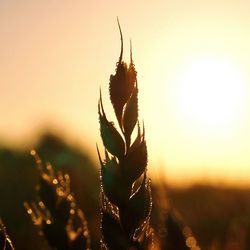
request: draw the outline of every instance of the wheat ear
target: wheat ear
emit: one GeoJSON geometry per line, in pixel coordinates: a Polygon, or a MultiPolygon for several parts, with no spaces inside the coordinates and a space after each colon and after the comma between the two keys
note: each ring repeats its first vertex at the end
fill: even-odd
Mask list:
{"type": "Polygon", "coordinates": [[[0,218],[0,250],[14,250],[14,248],[12,243],[6,231],[6,229],[3,223],[0,218]]]}
{"type": "Polygon", "coordinates": [[[39,182],[38,191],[39,201],[30,203],[25,202],[24,205],[33,222],[39,229],[41,234],[44,235],[51,247],[58,250],[90,250],[90,240],[87,222],[81,209],[77,207],[75,199],[70,189],[70,178],[68,174],[63,175],[60,171],[56,175],[50,163],[44,165],[35,150],[31,150],[31,154],[35,159],[38,171],[39,171],[39,182]]]}
{"type": "Polygon", "coordinates": [[[123,38],[119,22],[118,22],[121,39],[121,50],[119,60],[116,66],[116,73],[110,77],[109,87],[110,99],[114,109],[120,132],[116,128],[113,122],[108,120],[104,110],[101,93],[98,105],[98,110],[101,136],[105,150],[105,160],[102,159],[98,147],[97,149],[101,167],[101,185],[100,198],[102,218],[101,225],[101,231],[102,235],[101,242],[101,248],[113,250],[118,249],[153,249],[153,231],[150,225],[150,219],[152,207],[152,203],[150,181],[147,177],[147,150],[145,138],[144,124],[142,131],[138,118],[138,93],[137,74],[132,57],[132,49],[130,43],[130,62],[128,66],[123,60],[123,38]],[[137,125],[137,136],[132,143],[131,136],[137,125]]]}

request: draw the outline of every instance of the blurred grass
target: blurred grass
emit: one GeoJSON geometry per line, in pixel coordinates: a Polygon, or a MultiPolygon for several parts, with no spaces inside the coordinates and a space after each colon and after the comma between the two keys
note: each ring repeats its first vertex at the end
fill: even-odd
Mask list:
{"type": "MultiPolygon", "coordinates": [[[[0,215],[7,227],[9,234],[17,249],[23,249],[27,250],[36,249],[49,249],[44,241],[37,234],[36,228],[32,224],[23,206],[24,201],[36,200],[37,196],[36,191],[36,186],[39,182],[38,178],[38,174],[35,163],[28,151],[15,151],[1,147],[0,150],[0,189],[2,194],[0,198],[0,215]]],[[[98,171],[89,157],[83,153],[78,149],[66,144],[63,140],[51,134],[45,134],[35,147],[41,158],[52,163],[55,170],[61,170],[71,176],[72,180],[71,186],[79,206],[83,209],[86,216],[88,218],[90,231],[92,232],[93,244],[93,249],[97,248],[99,237],[99,178],[98,171]]]]}
{"type": "Polygon", "coordinates": [[[169,188],[169,197],[172,206],[178,209],[186,223],[191,227],[200,245],[201,249],[226,249],[224,250],[250,249],[250,188],[241,189],[230,187],[225,187],[202,185],[196,185],[186,189],[173,189],[169,188]]]}
{"type": "MultiPolygon", "coordinates": [[[[186,224],[190,226],[199,243],[201,249],[223,249],[225,250],[250,249],[250,188],[241,189],[235,188],[201,185],[197,185],[186,189],[164,186],[167,196],[168,204],[178,210],[182,216],[186,224]]],[[[42,238],[37,235],[36,229],[32,224],[23,206],[23,201],[36,200],[36,194],[35,187],[38,182],[38,174],[33,160],[28,151],[16,151],[2,146],[0,149],[0,188],[1,192],[0,201],[0,215],[16,248],[22,250],[41,249],[45,250],[49,248],[42,238]]],[[[92,242],[92,249],[99,249],[99,240],[100,236],[99,223],[99,176],[98,169],[90,158],[77,148],[72,147],[59,138],[51,134],[45,134],[35,147],[41,158],[45,160],[50,161],[56,170],[62,170],[70,175],[72,182],[72,188],[79,206],[84,212],[88,221],[92,242]]],[[[153,193],[158,192],[159,188],[154,182],[153,193]]],[[[158,213],[155,207],[153,212],[158,213]]]]}

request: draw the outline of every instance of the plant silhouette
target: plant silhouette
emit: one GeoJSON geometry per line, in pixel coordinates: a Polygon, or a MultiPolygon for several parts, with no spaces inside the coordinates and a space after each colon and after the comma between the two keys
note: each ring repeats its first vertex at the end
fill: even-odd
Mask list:
{"type": "Polygon", "coordinates": [[[147,152],[144,125],[142,129],[138,119],[138,91],[137,74],[132,57],[132,49],[130,43],[130,62],[128,66],[123,60],[123,38],[120,25],[118,19],[118,23],[121,39],[121,50],[119,60],[116,66],[116,70],[115,74],[110,76],[109,88],[110,98],[120,130],[119,133],[113,122],[108,120],[104,110],[101,92],[98,107],[101,137],[105,148],[105,158],[103,161],[98,148],[98,154],[101,166],[101,189],[100,198],[102,218],[101,227],[102,236],[101,241],[101,249],[153,249],[153,230],[150,223],[152,204],[150,181],[147,177],[147,152]],[[137,125],[137,134],[136,138],[132,143],[131,136],[137,125]]]}
{"type": "Polygon", "coordinates": [[[14,250],[13,244],[12,243],[7,233],[4,225],[2,221],[0,219],[0,250],[14,250]]]}
{"type": "Polygon", "coordinates": [[[67,250],[90,249],[90,240],[87,222],[81,209],[77,207],[75,199],[70,189],[70,178],[68,174],[63,175],[61,172],[55,173],[50,163],[48,163],[44,166],[41,160],[34,149],[31,152],[35,159],[39,173],[39,180],[38,193],[39,201],[30,203],[25,202],[24,205],[34,224],[39,227],[40,232],[44,235],[51,247],[58,250],[67,250]]]}

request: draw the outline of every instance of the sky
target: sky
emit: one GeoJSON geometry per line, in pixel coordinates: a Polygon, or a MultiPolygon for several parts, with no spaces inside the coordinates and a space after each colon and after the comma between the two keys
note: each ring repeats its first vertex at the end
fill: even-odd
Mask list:
{"type": "Polygon", "coordinates": [[[28,145],[37,134],[45,127],[58,133],[90,152],[97,162],[95,147],[96,142],[101,146],[97,110],[97,104],[100,86],[102,88],[104,104],[108,118],[114,119],[113,111],[109,102],[108,86],[110,74],[114,73],[120,50],[120,39],[116,19],[118,15],[121,24],[124,38],[124,59],[129,61],[129,41],[132,40],[134,62],[138,73],[140,118],[145,124],[149,158],[149,172],[155,179],[164,178],[170,183],[180,185],[195,182],[209,182],[217,184],[250,185],[250,63],[250,2],[241,0],[212,0],[208,1],[186,0],[125,1],[43,0],[32,1],[28,0],[0,0],[0,88],[0,140],[5,144],[17,147],[28,145]]]}

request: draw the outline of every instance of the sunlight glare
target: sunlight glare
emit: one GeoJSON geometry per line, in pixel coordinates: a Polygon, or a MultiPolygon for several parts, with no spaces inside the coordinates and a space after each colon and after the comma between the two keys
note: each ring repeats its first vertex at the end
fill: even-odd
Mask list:
{"type": "Polygon", "coordinates": [[[178,110],[179,116],[187,122],[191,123],[193,127],[207,133],[212,131],[212,133],[234,128],[236,124],[240,121],[242,113],[244,109],[244,80],[241,73],[237,68],[237,67],[225,60],[215,57],[201,57],[188,64],[181,77],[179,78],[178,89],[178,110]]]}

